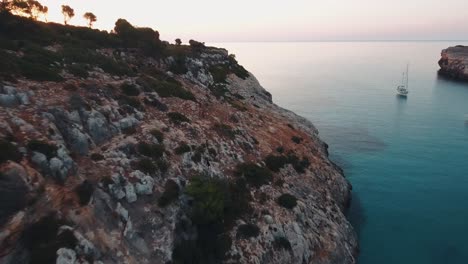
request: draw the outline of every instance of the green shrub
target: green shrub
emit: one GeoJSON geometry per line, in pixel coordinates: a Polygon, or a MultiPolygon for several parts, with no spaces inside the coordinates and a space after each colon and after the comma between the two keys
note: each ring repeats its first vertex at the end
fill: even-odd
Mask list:
{"type": "Polygon", "coordinates": [[[49,214],[39,219],[38,221],[26,226],[20,238],[24,246],[29,253],[30,260],[29,264],[55,263],[57,256],[57,250],[61,248],[75,248],[77,241],[71,230],[65,230],[59,234],[59,230],[61,226],[70,224],[59,218],[56,214],[49,214]]]}
{"type": "Polygon", "coordinates": [[[303,141],[303,139],[297,136],[293,136],[291,139],[294,143],[299,144],[303,141]]]}
{"type": "Polygon", "coordinates": [[[294,196],[290,194],[282,194],[282,195],[278,197],[277,202],[279,205],[285,208],[289,209],[293,209],[297,204],[297,198],[294,196]]]}
{"type": "Polygon", "coordinates": [[[284,147],[280,146],[276,148],[276,150],[277,152],[282,154],[282,152],[283,154],[285,150],[284,147]]]}
{"type": "Polygon", "coordinates": [[[201,162],[202,158],[202,152],[198,149],[197,149],[192,156],[191,159],[193,161],[196,163],[197,163],[201,162]]]}
{"type": "Polygon", "coordinates": [[[284,237],[275,237],[274,243],[273,244],[275,248],[280,250],[282,249],[286,250],[291,251],[292,249],[291,245],[288,239],[284,237]]]}
{"type": "Polygon", "coordinates": [[[176,112],[171,112],[167,114],[167,115],[172,122],[176,124],[179,124],[185,122],[190,123],[190,119],[189,119],[184,115],[180,113],[176,112]]]}
{"type": "Polygon", "coordinates": [[[7,161],[7,160],[11,160],[17,162],[18,162],[22,159],[22,155],[21,153],[15,145],[3,139],[0,139],[0,164],[7,161]]]}
{"type": "Polygon", "coordinates": [[[153,159],[157,159],[162,157],[165,151],[164,145],[160,144],[153,144],[144,142],[140,142],[138,145],[138,152],[142,155],[153,158],[153,159]]]}
{"type": "Polygon", "coordinates": [[[288,162],[289,164],[288,158],[284,156],[277,156],[269,154],[265,159],[265,163],[267,167],[268,168],[273,171],[275,172],[279,172],[281,168],[283,168],[288,162]]]}
{"type": "Polygon", "coordinates": [[[189,145],[185,143],[180,144],[175,150],[175,153],[178,155],[180,155],[184,153],[192,151],[191,150],[191,149],[189,145]]]}
{"type": "Polygon", "coordinates": [[[253,163],[244,163],[237,166],[235,174],[238,176],[243,176],[249,184],[257,188],[258,188],[263,185],[268,184],[272,179],[272,175],[270,171],[253,163]]]}
{"type": "Polygon", "coordinates": [[[209,68],[209,71],[213,78],[214,83],[226,83],[226,79],[229,72],[229,69],[227,65],[214,65],[209,68]]]}
{"type": "Polygon", "coordinates": [[[248,239],[246,238],[256,237],[260,234],[260,230],[258,226],[254,224],[243,224],[239,226],[237,230],[237,238],[248,239]]]}
{"type": "Polygon", "coordinates": [[[188,68],[186,67],[185,60],[185,56],[175,56],[174,58],[174,62],[170,65],[169,69],[172,73],[177,74],[184,74],[188,72],[188,68]]]}
{"type": "Polygon", "coordinates": [[[88,204],[91,199],[92,195],[94,191],[94,187],[92,183],[90,181],[86,180],[85,180],[75,188],[75,192],[77,193],[79,199],[80,205],[82,205],[83,206],[88,204]]]}
{"type": "Polygon", "coordinates": [[[45,155],[49,159],[55,156],[56,156],[57,147],[56,146],[43,141],[37,140],[32,140],[28,142],[27,147],[30,151],[34,151],[39,152],[45,155]]]}
{"type": "Polygon", "coordinates": [[[23,76],[29,79],[37,81],[52,81],[56,82],[63,81],[63,76],[62,78],[59,74],[59,70],[48,66],[44,67],[43,65],[37,64],[32,63],[27,61],[23,61],[18,65],[20,65],[21,73],[23,76]]]}
{"type": "Polygon", "coordinates": [[[306,168],[307,169],[310,165],[310,161],[305,157],[304,157],[301,159],[299,159],[296,155],[292,154],[289,154],[288,157],[289,162],[298,173],[304,173],[306,168]]]}
{"type": "Polygon", "coordinates": [[[175,181],[171,180],[167,180],[165,184],[165,188],[163,194],[159,197],[158,201],[158,205],[161,207],[165,207],[175,200],[179,197],[179,192],[180,192],[178,184],[175,181]]]}
{"type": "Polygon", "coordinates": [[[89,77],[89,71],[88,73],[89,68],[86,64],[80,63],[76,63],[74,64],[68,65],[67,68],[68,72],[78,77],[83,78],[85,79],[89,77]]]}
{"type": "Polygon", "coordinates": [[[233,129],[232,127],[226,124],[217,123],[213,126],[213,130],[215,130],[218,134],[219,135],[230,139],[234,139],[238,132],[234,130],[233,129]]]}
{"type": "Polygon", "coordinates": [[[191,218],[192,222],[196,225],[198,234],[196,240],[183,240],[175,245],[173,252],[173,259],[174,263],[222,263],[226,253],[230,249],[232,242],[228,234],[230,228],[241,215],[248,212],[250,208],[248,204],[250,197],[244,181],[240,180],[233,182],[225,180],[200,176],[196,176],[191,179],[187,188],[187,194],[193,197],[191,218]]]}
{"type": "Polygon", "coordinates": [[[163,173],[165,173],[169,168],[169,163],[167,162],[163,159],[160,159],[156,161],[156,164],[159,170],[163,173]]]}
{"type": "Polygon", "coordinates": [[[164,135],[160,130],[156,129],[152,129],[150,132],[151,135],[157,139],[159,143],[162,143],[164,139],[164,135]]]}
{"type": "Polygon", "coordinates": [[[230,56],[229,54],[229,60],[231,67],[231,71],[238,77],[242,79],[245,79],[249,77],[250,75],[246,69],[242,66],[238,64],[237,60],[235,59],[235,55],[231,54],[230,56]]]}
{"type": "Polygon", "coordinates": [[[224,83],[212,83],[214,84],[210,84],[208,87],[212,93],[216,98],[220,98],[226,96],[226,94],[230,91],[226,88],[226,84],[224,83]]]}
{"type": "Polygon", "coordinates": [[[164,98],[167,97],[177,97],[186,100],[190,100],[195,101],[195,96],[189,91],[183,88],[181,84],[177,81],[173,79],[164,80],[162,81],[149,76],[144,76],[137,79],[137,83],[143,87],[145,91],[155,91],[159,96],[164,98]]]}
{"type": "Polygon", "coordinates": [[[191,179],[189,184],[186,189],[187,194],[193,198],[193,208],[191,217],[194,223],[199,224],[208,224],[220,221],[224,218],[224,211],[228,197],[226,195],[228,192],[228,183],[224,180],[198,176],[191,179]]]}
{"type": "Polygon", "coordinates": [[[158,169],[158,168],[151,159],[147,158],[141,158],[136,164],[135,169],[136,169],[148,174],[154,174],[158,169]]]}
{"type": "Polygon", "coordinates": [[[282,155],[276,156],[271,154],[266,157],[265,159],[265,163],[268,168],[273,172],[277,172],[287,164],[291,164],[296,171],[296,172],[300,173],[304,173],[306,168],[307,169],[310,165],[309,161],[305,156],[301,159],[299,159],[294,153],[290,153],[286,156],[282,155]]]}
{"type": "Polygon", "coordinates": [[[104,160],[105,157],[101,154],[97,153],[92,153],[90,157],[93,161],[99,161],[104,160]]]}
{"type": "Polygon", "coordinates": [[[140,110],[144,110],[144,108],[140,101],[138,97],[135,97],[127,96],[124,95],[119,97],[119,105],[127,105],[140,110]]]}
{"type": "Polygon", "coordinates": [[[128,96],[138,96],[140,94],[140,90],[134,85],[126,82],[122,84],[121,87],[120,87],[123,93],[128,96]]]}

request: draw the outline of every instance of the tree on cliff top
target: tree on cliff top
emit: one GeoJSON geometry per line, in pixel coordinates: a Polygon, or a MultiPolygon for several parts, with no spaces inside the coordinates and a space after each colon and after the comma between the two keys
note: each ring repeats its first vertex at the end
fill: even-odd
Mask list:
{"type": "Polygon", "coordinates": [[[67,25],[70,20],[75,16],[74,9],[67,5],[63,5],[61,6],[62,10],[62,13],[64,17],[64,24],[67,25]]]}
{"type": "Polygon", "coordinates": [[[33,0],[2,0],[0,7],[0,11],[7,11],[17,15],[29,17],[36,21],[41,14],[45,15],[48,11],[48,7],[43,5],[39,1],[33,0]]]}
{"type": "Polygon", "coordinates": [[[97,17],[92,13],[90,12],[86,12],[83,16],[87,21],[88,19],[88,26],[91,28],[92,27],[93,23],[97,21],[97,17]]]}
{"type": "Polygon", "coordinates": [[[149,55],[156,55],[160,53],[162,48],[161,41],[159,37],[159,32],[154,30],[150,28],[137,28],[130,24],[127,20],[123,19],[118,19],[115,24],[114,31],[119,37],[123,42],[126,47],[136,48],[140,48],[149,55]]]}

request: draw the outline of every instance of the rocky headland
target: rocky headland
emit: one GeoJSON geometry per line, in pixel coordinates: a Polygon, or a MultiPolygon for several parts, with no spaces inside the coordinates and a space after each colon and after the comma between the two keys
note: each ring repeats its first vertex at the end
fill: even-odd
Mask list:
{"type": "Polygon", "coordinates": [[[279,263],[330,263],[341,264],[356,263],[357,245],[356,235],[343,213],[350,201],[351,187],[340,168],[328,159],[327,145],[321,141],[315,128],[309,121],[274,104],[270,93],[224,49],[207,47],[195,40],[189,45],[173,45],[159,41],[158,32],[135,28],[123,20],[114,34],[89,29],[33,22],[25,19],[3,14],[0,18],[0,72],[0,189],[2,197],[0,204],[0,263],[279,263]],[[156,40],[151,47],[146,42],[130,42],[149,35],[156,40]]]}
{"type": "Polygon", "coordinates": [[[443,76],[457,80],[468,81],[468,46],[463,46],[459,45],[459,46],[452,47],[442,50],[441,54],[441,58],[438,63],[440,67],[439,73],[443,76]]]}

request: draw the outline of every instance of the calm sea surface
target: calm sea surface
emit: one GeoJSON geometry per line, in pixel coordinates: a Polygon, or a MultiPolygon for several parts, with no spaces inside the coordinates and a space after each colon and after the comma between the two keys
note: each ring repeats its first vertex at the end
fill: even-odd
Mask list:
{"type": "Polygon", "coordinates": [[[346,176],[353,185],[353,202],[348,216],[358,232],[361,249],[359,264],[468,264],[468,125],[464,123],[468,118],[468,85],[441,79],[437,77],[438,63],[442,49],[452,45],[468,43],[452,42],[316,42],[312,43],[219,43],[213,45],[227,48],[232,53],[236,54],[239,62],[256,75],[262,85],[273,94],[274,102],[310,119],[318,128],[321,136],[330,146],[331,158],[344,168],[346,176]],[[410,64],[409,96],[406,100],[396,96],[395,89],[399,82],[406,63],[410,64]]]}

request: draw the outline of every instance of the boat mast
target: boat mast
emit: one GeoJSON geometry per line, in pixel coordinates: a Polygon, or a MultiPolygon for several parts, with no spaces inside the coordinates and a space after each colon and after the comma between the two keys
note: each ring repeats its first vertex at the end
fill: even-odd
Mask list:
{"type": "Polygon", "coordinates": [[[408,89],[409,74],[409,64],[407,64],[406,75],[406,89],[408,89]]]}

